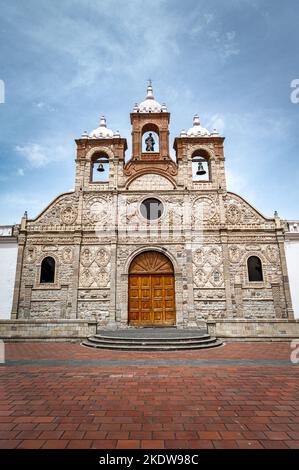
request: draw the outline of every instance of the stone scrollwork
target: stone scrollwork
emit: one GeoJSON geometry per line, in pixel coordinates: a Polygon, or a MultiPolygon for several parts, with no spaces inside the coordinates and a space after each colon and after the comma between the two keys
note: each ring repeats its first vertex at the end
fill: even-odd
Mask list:
{"type": "Polygon", "coordinates": [[[62,209],[60,216],[61,222],[67,225],[70,225],[74,223],[77,217],[77,212],[73,207],[69,205],[62,209]]]}
{"type": "Polygon", "coordinates": [[[218,265],[221,261],[222,259],[221,252],[216,248],[211,248],[208,252],[207,257],[208,255],[208,260],[211,265],[214,266],[218,265]]]}
{"type": "Polygon", "coordinates": [[[222,285],[223,283],[223,278],[222,274],[219,269],[218,271],[217,269],[213,271],[209,279],[212,285],[216,287],[218,287],[222,285]]]}
{"type": "Polygon", "coordinates": [[[65,263],[71,263],[73,260],[73,251],[71,247],[65,247],[62,251],[61,257],[62,255],[62,261],[65,263]]]}
{"type": "Polygon", "coordinates": [[[229,258],[232,263],[239,263],[242,255],[242,251],[238,246],[232,245],[234,246],[230,246],[229,251],[229,258]]]}
{"type": "Polygon", "coordinates": [[[70,225],[76,222],[78,207],[78,195],[74,193],[70,194],[64,194],[60,196],[47,207],[36,219],[32,221],[28,221],[27,228],[30,229],[37,226],[47,226],[64,224],[65,225],[70,225]]]}
{"type": "Polygon", "coordinates": [[[101,269],[98,274],[98,285],[101,287],[107,287],[109,282],[109,275],[107,271],[102,269],[101,269]]]}
{"type": "Polygon", "coordinates": [[[33,246],[29,246],[27,249],[27,254],[26,259],[28,263],[32,263],[35,262],[36,258],[36,248],[33,246]]]}
{"type": "Polygon", "coordinates": [[[223,276],[223,264],[222,251],[219,246],[205,246],[196,249],[193,253],[193,270],[194,282],[197,287],[222,287],[224,281],[223,276]]]}
{"type": "Polygon", "coordinates": [[[241,222],[242,216],[242,215],[238,207],[234,204],[230,204],[228,207],[227,212],[227,219],[229,223],[233,224],[237,224],[241,222]]]}
{"type": "Polygon", "coordinates": [[[265,253],[268,260],[272,263],[277,263],[277,262],[279,258],[279,252],[277,247],[272,245],[268,245],[265,250],[265,253]]]}
{"type": "Polygon", "coordinates": [[[90,288],[109,287],[110,279],[110,261],[111,255],[109,249],[105,247],[93,246],[83,246],[81,249],[80,264],[80,268],[79,283],[81,287],[90,288]]]}
{"type": "Polygon", "coordinates": [[[96,263],[100,266],[107,266],[108,263],[110,259],[110,254],[106,249],[102,248],[101,248],[96,252],[95,259],[96,263]]]}
{"type": "Polygon", "coordinates": [[[81,272],[80,279],[80,284],[84,287],[89,287],[92,285],[93,281],[93,277],[89,269],[85,269],[81,272]]]}
{"type": "Polygon", "coordinates": [[[204,260],[204,253],[202,249],[198,248],[193,254],[193,261],[195,265],[199,266],[203,264],[204,260]]]}
{"type": "Polygon", "coordinates": [[[194,281],[197,287],[201,287],[205,284],[206,280],[206,275],[205,271],[201,268],[199,268],[194,271],[194,281]]]}
{"type": "Polygon", "coordinates": [[[88,248],[84,248],[81,252],[81,264],[85,267],[86,267],[90,266],[93,261],[93,255],[90,249],[88,248]]]}
{"type": "Polygon", "coordinates": [[[111,221],[111,200],[103,197],[93,197],[89,199],[86,205],[86,216],[89,222],[94,223],[101,222],[103,225],[111,221]]]}
{"type": "Polygon", "coordinates": [[[218,214],[216,202],[212,198],[203,196],[199,198],[194,201],[193,206],[193,212],[192,216],[193,224],[199,226],[203,223],[207,223],[216,222],[216,218],[218,214]]]}

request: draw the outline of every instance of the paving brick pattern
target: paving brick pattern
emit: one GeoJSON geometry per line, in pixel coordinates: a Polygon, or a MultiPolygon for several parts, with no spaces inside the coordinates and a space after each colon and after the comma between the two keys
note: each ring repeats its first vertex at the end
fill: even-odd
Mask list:
{"type": "Polygon", "coordinates": [[[50,449],[55,448],[148,448],[244,448],[248,449],[299,448],[299,365],[293,365],[289,360],[291,349],[289,343],[232,343],[220,348],[203,351],[185,351],[152,353],[146,352],[104,351],[85,348],[79,344],[65,343],[7,343],[6,348],[7,365],[0,365],[0,448],[50,449]],[[82,361],[72,368],[74,361],[82,361]]]}

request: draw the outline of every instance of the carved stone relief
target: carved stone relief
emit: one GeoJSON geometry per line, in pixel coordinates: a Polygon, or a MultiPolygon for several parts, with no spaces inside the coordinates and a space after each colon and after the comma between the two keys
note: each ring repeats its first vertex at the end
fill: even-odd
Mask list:
{"type": "Polygon", "coordinates": [[[60,217],[62,223],[67,224],[65,225],[70,225],[74,223],[77,217],[77,210],[76,210],[71,206],[67,206],[63,209],[62,209],[60,217]]]}
{"type": "Polygon", "coordinates": [[[108,248],[92,246],[88,247],[86,246],[81,248],[80,261],[80,266],[79,283],[80,287],[88,288],[103,287],[109,287],[110,283],[110,252],[108,248]]]}
{"type": "Polygon", "coordinates": [[[222,251],[221,247],[217,246],[209,247],[211,246],[203,246],[202,248],[198,248],[194,250],[192,255],[193,261],[193,276],[196,287],[222,287],[224,282],[223,275],[223,264],[222,251]]]}

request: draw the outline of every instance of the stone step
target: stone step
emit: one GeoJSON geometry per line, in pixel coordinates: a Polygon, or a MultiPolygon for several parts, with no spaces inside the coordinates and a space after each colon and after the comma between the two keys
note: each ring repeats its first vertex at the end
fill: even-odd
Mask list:
{"type": "Polygon", "coordinates": [[[223,344],[216,338],[210,336],[204,328],[185,329],[167,328],[142,327],[140,328],[133,328],[113,330],[106,329],[98,330],[96,334],[86,339],[82,344],[86,346],[101,349],[108,349],[134,351],[160,351],[181,350],[204,349],[221,346],[223,344]]]}
{"type": "Polygon", "coordinates": [[[155,337],[126,337],[95,334],[92,338],[97,339],[102,341],[125,342],[138,342],[145,343],[143,342],[158,343],[180,342],[193,341],[191,342],[203,341],[207,341],[211,339],[210,335],[206,334],[202,335],[182,337],[178,336],[160,337],[159,336],[155,337]]]}
{"type": "Polygon", "coordinates": [[[82,342],[82,345],[94,348],[103,349],[114,350],[151,351],[165,351],[184,350],[205,349],[218,347],[222,345],[222,342],[218,340],[207,344],[203,343],[183,344],[179,343],[171,345],[167,344],[158,345],[154,344],[143,344],[145,345],[137,344],[126,344],[104,343],[96,343],[86,340],[82,342]]]}
{"type": "Polygon", "coordinates": [[[121,340],[118,338],[113,339],[101,338],[93,336],[88,338],[88,341],[98,344],[98,343],[109,344],[111,343],[121,345],[151,345],[155,346],[164,345],[181,345],[185,344],[189,345],[196,344],[208,344],[216,341],[216,338],[212,337],[203,338],[203,339],[196,338],[184,340],[181,339],[177,340],[174,338],[165,340],[161,339],[150,340],[146,339],[132,339],[126,340],[122,338],[121,340]]]}

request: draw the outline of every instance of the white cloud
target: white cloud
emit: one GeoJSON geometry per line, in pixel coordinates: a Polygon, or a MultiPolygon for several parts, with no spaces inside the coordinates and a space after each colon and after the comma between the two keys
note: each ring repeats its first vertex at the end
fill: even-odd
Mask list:
{"type": "Polygon", "coordinates": [[[54,109],[54,107],[43,101],[37,101],[39,102],[34,103],[34,107],[38,108],[40,110],[53,111],[54,109]]]}
{"type": "Polygon", "coordinates": [[[214,19],[214,14],[210,13],[206,13],[203,15],[206,22],[206,24],[210,24],[214,19]]]}
{"type": "Polygon", "coordinates": [[[208,129],[212,130],[216,129],[219,133],[219,134],[223,134],[224,132],[225,124],[225,120],[224,116],[219,114],[214,114],[210,119],[207,124],[208,129]]]}
{"type": "MultiPolygon", "coordinates": [[[[67,158],[70,153],[73,153],[72,143],[72,139],[70,137],[65,145],[58,144],[54,141],[48,142],[44,141],[40,143],[36,142],[32,142],[25,145],[16,145],[15,150],[32,168],[38,168],[43,167],[53,162],[61,161],[67,158]]],[[[64,141],[62,137],[60,142],[64,141]]],[[[65,140],[68,138],[65,136],[65,140]]]]}
{"type": "Polygon", "coordinates": [[[244,193],[247,189],[249,185],[248,180],[243,176],[245,175],[238,172],[234,170],[233,172],[231,169],[226,169],[226,174],[227,186],[230,191],[237,193],[244,193]]]}
{"type": "Polygon", "coordinates": [[[22,168],[18,168],[16,173],[17,173],[18,176],[24,176],[24,169],[22,168]]]}
{"type": "MultiPolygon", "coordinates": [[[[111,83],[111,76],[128,76],[139,81],[141,76],[157,72],[161,73],[161,66],[165,67],[171,63],[180,50],[178,36],[180,31],[184,30],[184,19],[171,11],[164,2],[138,1],[122,2],[111,0],[103,5],[104,2],[84,1],[84,8],[94,20],[88,22],[84,15],[75,17],[69,14],[68,7],[74,9],[77,3],[75,0],[70,3],[66,1],[60,11],[58,23],[56,2],[48,2],[43,4],[43,9],[45,21],[37,22],[34,28],[27,29],[23,32],[42,48],[56,53],[58,61],[63,57],[72,62],[68,69],[73,70],[71,79],[64,91],[70,93],[73,88],[81,86],[85,88],[100,81],[103,85],[105,79],[111,83]]],[[[53,94],[57,97],[61,90],[54,89],[53,94]]],[[[37,106],[43,108],[43,100],[37,106]]]]}
{"type": "Polygon", "coordinates": [[[32,143],[22,146],[17,145],[15,148],[16,151],[29,162],[31,166],[36,168],[44,166],[49,162],[49,160],[46,154],[46,149],[44,148],[40,145],[36,143],[32,143]]]}
{"type": "Polygon", "coordinates": [[[240,52],[236,38],[236,31],[229,31],[222,33],[217,30],[215,30],[208,33],[210,38],[213,39],[213,47],[219,55],[222,62],[226,62],[229,57],[234,55],[238,55],[240,52]]]}

